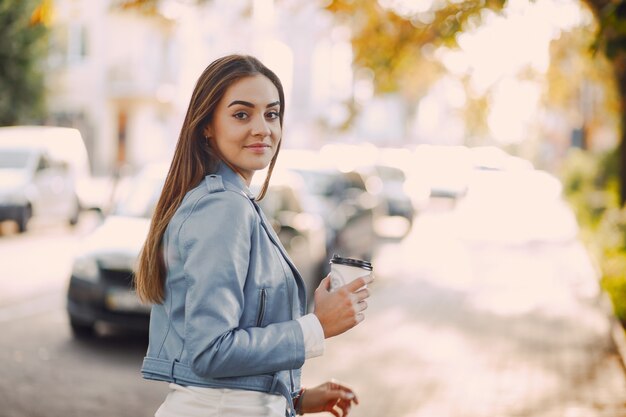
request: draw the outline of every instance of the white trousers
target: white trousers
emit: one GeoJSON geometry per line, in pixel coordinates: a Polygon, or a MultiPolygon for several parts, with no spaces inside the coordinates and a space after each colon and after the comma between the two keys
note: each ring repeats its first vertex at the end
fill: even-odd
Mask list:
{"type": "Polygon", "coordinates": [[[206,388],[185,386],[169,383],[170,391],[165,400],[156,413],[154,417],[285,417],[286,399],[282,396],[253,391],[217,388],[206,388]]]}

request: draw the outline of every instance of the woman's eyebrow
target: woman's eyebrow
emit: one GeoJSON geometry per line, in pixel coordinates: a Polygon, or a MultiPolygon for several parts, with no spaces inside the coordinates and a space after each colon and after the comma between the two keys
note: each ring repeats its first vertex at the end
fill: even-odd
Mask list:
{"type": "MultiPolygon", "coordinates": [[[[253,103],[241,100],[236,100],[232,102],[227,106],[230,107],[236,105],[242,105],[247,107],[254,108],[255,106],[253,103]]],[[[268,108],[273,107],[279,105],[280,105],[280,101],[277,101],[270,103],[265,107],[268,108]]]]}

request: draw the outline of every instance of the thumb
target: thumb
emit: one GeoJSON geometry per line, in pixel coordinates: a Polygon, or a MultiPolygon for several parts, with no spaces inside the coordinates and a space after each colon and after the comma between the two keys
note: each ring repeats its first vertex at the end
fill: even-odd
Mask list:
{"type": "Polygon", "coordinates": [[[330,274],[329,274],[321,281],[319,286],[318,287],[318,288],[322,288],[328,291],[330,288],[330,274]]]}

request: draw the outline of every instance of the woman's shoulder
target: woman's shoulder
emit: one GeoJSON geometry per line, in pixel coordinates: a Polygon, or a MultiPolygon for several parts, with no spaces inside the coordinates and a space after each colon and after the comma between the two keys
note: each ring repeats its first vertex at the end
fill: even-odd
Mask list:
{"type": "Polygon", "coordinates": [[[195,187],[186,194],[177,213],[177,214],[186,216],[200,211],[211,210],[213,219],[221,214],[227,215],[233,215],[254,214],[254,207],[247,195],[243,191],[230,186],[221,179],[220,175],[208,175],[195,187]]]}
{"type": "Polygon", "coordinates": [[[231,240],[247,235],[251,235],[259,222],[254,206],[245,193],[240,193],[228,186],[216,186],[215,179],[208,176],[195,187],[187,193],[168,225],[169,232],[174,239],[172,244],[181,248],[187,248],[199,241],[208,241],[212,239],[218,239],[221,244],[226,244],[231,240]]]}

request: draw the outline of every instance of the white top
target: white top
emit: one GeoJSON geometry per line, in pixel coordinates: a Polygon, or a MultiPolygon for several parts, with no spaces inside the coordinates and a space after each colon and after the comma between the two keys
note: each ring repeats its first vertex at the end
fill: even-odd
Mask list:
{"type": "Polygon", "coordinates": [[[324,341],[325,341],[323,329],[319,320],[315,314],[311,313],[301,317],[297,320],[301,326],[304,335],[305,355],[305,359],[321,356],[323,355],[325,346],[324,341]]]}

